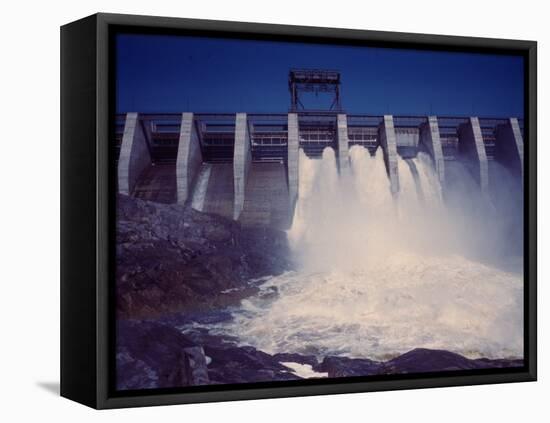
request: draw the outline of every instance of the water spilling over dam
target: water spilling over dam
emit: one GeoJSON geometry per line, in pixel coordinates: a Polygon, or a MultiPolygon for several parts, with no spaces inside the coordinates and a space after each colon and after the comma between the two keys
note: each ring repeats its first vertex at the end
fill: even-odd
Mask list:
{"type": "Polygon", "coordinates": [[[419,157],[430,158],[444,198],[449,187],[457,184],[456,168],[466,168],[468,173],[457,177],[472,179],[476,184],[475,190],[487,199],[500,189],[499,168],[504,168],[514,176],[521,186],[523,178],[523,122],[515,118],[484,118],[349,115],[341,113],[302,112],[283,114],[195,114],[191,113],[156,115],[129,113],[117,117],[113,154],[117,164],[116,186],[119,192],[139,198],[165,203],[191,204],[201,211],[219,214],[239,221],[244,225],[268,225],[282,229],[291,228],[301,180],[299,151],[313,159],[319,158],[326,147],[333,149],[338,173],[345,173],[351,164],[353,147],[360,146],[372,156],[376,149],[383,159],[388,181],[392,195],[396,198],[407,196],[409,189],[420,185],[410,184],[409,173],[413,172],[414,178],[426,178],[414,161],[419,157]]]}
{"type": "MultiPolygon", "coordinates": [[[[339,175],[334,150],[325,147],[320,160],[310,158],[300,150],[300,192],[291,229],[287,234],[300,264],[299,270],[268,279],[262,284],[260,294],[244,301],[241,308],[235,310],[233,322],[210,326],[214,332],[236,336],[245,345],[251,345],[270,353],[289,352],[319,356],[336,355],[384,360],[418,347],[450,350],[471,358],[523,357],[523,283],[520,269],[505,269],[494,263],[484,262],[472,247],[475,239],[466,240],[455,220],[464,210],[451,210],[444,204],[440,184],[429,156],[423,153],[413,159],[398,159],[402,194],[396,202],[393,198],[381,151],[377,150],[372,157],[360,146],[350,149],[350,171],[339,175]]],[[[475,225],[472,215],[464,214],[462,221],[475,225]]],[[[475,235],[478,240],[492,235],[485,231],[475,235]]]]}
{"type": "MultiPolygon", "coordinates": [[[[333,150],[329,148],[324,149],[322,160],[309,159],[302,151],[300,158],[300,192],[289,237],[296,254],[308,254],[312,260],[332,266],[351,268],[359,264],[364,266],[365,260],[381,259],[407,244],[417,251],[423,244],[432,245],[433,239],[428,243],[425,235],[430,233],[428,226],[433,230],[444,212],[440,185],[429,158],[424,152],[413,159],[397,159],[401,178],[401,190],[397,200],[392,196],[390,183],[385,169],[382,151],[378,148],[372,157],[362,146],[353,146],[350,150],[350,170],[339,175],[333,150]]],[[[308,258],[302,257],[302,261],[309,262],[308,258]]]]}

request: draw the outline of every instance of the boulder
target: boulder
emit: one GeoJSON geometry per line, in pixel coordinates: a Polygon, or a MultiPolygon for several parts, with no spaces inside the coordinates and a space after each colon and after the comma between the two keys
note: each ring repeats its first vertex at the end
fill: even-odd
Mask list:
{"type": "Polygon", "coordinates": [[[382,363],[367,359],[356,359],[344,357],[338,357],[328,356],[330,357],[325,357],[321,364],[313,367],[314,371],[328,373],[328,377],[332,378],[339,377],[368,376],[378,374],[381,364],[382,363]]]}
{"type": "Polygon", "coordinates": [[[245,383],[296,380],[302,379],[292,373],[290,369],[283,365],[273,356],[258,350],[252,347],[240,347],[231,345],[223,346],[215,346],[205,345],[205,353],[211,360],[209,367],[209,377],[213,383],[245,383]]]}
{"type": "Polygon", "coordinates": [[[150,321],[142,321],[122,320],[117,323],[116,346],[116,381],[117,389],[121,390],[180,387],[209,384],[209,380],[205,354],[203,348],[195,344],[175,328],[150,321]]]}
{"type": "Polygon", "coordinates": [[[392,373],[408,373],[431,372],[437,372],[455,370],[467,370],[479,368],[475,360],[471,360],[458,354],[443,350],[434,350],[421,348],[417,348],[410,351],[384,363],[380,371],[385,374],[392,373]]]}
{"type": "Polygon", "coordinates": [[[381,362],[364,359],[328,356],[319,365],[313,366],[314,371],[327,372],[329,377],[367,376],[389,374],[418,373],[484,369],[490,368],[519,367],[523,366],[523,359],[469,359],[458,354],[444,350],[436,350],[421,348],[417,348],[385,362],[381,362]]]}

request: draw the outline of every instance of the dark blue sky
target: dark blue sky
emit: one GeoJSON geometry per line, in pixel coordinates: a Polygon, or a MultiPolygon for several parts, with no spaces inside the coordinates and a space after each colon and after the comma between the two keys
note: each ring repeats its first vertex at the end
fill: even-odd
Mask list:
{"type": "MultiPolygon", "coordinates": [[[[523,117],[523,58],[516,56],[456,53],[263,41],[221,39],[178,36],[132,35],[117,35],[117,112],[183,112],[287,112],[290,102],[287,81],[289,68],[323,68],[339,70],[342,76],[342,104],[347,113],[411,115],[435,114],[440,115],[513,116],[523,117]]],[[[322,106],[322,98],[310,97],[307,106],[322,106]]]]}

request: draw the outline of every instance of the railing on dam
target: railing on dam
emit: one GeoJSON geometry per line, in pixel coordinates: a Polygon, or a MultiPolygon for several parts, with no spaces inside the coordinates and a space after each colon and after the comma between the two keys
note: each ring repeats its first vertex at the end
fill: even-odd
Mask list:
{"type": "Polygon", "coordinates": [[[458,130],[459,127],[468,123],[468,118],[456,117],[438,117],[438,126],[443,154],[445,160],[455,160],[458,156],[458,143],[459,139],[458,130]]]}
{"type": "Polygon", "coordinates": [[[507,120],[506,119],[486,118],[480,118],[479,120],[486,153],[488,160],[494,160],[495,156],[496,142],[497,138],[496,133],[498,127],[506,124],[507,120]]]}
{"type": "Polygon", "coordinates": [[[285,160],[287,152],[288,138],[288,119],[286,114],[247,114],[250,136],[252,160],[262,162],[280,162],[285,160]]]}
{"type": "MultiPolygon", "coordinates": [[[[285,160],[288,142],[288,129],[287,114],[247,114],[252,156],[253,161],[277,162],[285,160]]],[[[198,113],[194,115],[194,123],[198,134],[204,162],[232,163],[235,140],[235,114],[198,113]]],[[[139,122],[145,135],[152,161],[156,163],[167,163],[176,162],[181,122],[181,114],[173,114],[139,114],[139,122]]],[[[319,157],[326,146],[336,148],[336,115],[333,113],[299,114],[299,144],[309,157],[319,157]]],[[[347,115],[348,135],[349,146],[358,145],[365,147],[373,154],[379,144],[379,129],[384,117],[365,115],[347,115]]],[[[426,116],[394,116],[393,120],[397,138],[397,146],[400,154],[406,156],[415,155],[418,147],[420,128],[428,122],[426,116]]],[[[468,123],[469,117],[457,117],[439,116],[437,120],[443,153],[445,160],[454,160],[458,157],[459,127],[468,123]]],[[[478,118],[488,160],[493,160],[495,155],[497,128],[508,121],[503,118],[478,118]]],[[[124,132],[125,115],[121,113],[115,117],[114,152],[117,161],[124,132]]],[[[518,118],[518,123],[523,136],[524,121],[518,118]]]]}
{"type": "Polygon", "coordinates": [[[348,135],[348,142],[349,146],[358,145],[362,146],[368,149],[371,156],[379,146],[379,128],[383,121],[383,116],[353,115],[347,115],[348,135]]]}
{"type": "Polygon", "coordinates": [[[499,162],[519,175],[523,175],[523,143],[524,123],[522,119],[511,118],[439,116],[380,116],[356,114],[307,112],[269,114],[189,113],[151,114],[132,113],[115,115],[111,151],[117,164],[117,189],[122,193],[153,201],[169,203],[186,203],[194,196],[196,183],[200,180],[202,200],[195,202],[207,211],[234,218],[241,216],[247,222],[266,220],[277,222],[287,221],[283,211],[295,204],[298,187],[299,148],[312,158],[319,158],[327,146],[334,150],[339,170],[349,167],[348,148],[358,145],[366,148],[372,156],[377,149],[382,153],[394,195],[400,190],[396,166],[398,158],[412,158],[422,151],[431,156],[440,182],[445,183],[445,163],[456,160],[467,162],[483,191],[488,185],[488,162],[499,162]],[[264,200],[259,206],[255,201],[260,196],[264,200]]]}

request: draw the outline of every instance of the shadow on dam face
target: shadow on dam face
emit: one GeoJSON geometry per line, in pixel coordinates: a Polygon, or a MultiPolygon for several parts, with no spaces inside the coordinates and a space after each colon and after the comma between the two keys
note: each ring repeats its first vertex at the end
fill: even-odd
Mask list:
{"type": "Polygon", "coordinates": [[[289,228],[291,223],[291,218],[288,187],[286,175],[286,167],[284,163],[252,163],[248,176],[245,193],[245,203],[239,219],[243,225],[253,226],[266,224],[278,228],[289,228]]]}
{"type": "MultiPolygon", "coordinates": [[[[301,185],[298,153],[302,149],[311,159],[319,159],[326,148],[334,150],[337,169],[341,173],[350,167],[349,148],[362,147],[372,156],[378,148],[383,156],[388,183],[394,197],[400,197],[402,172],[398,165],[399,160],[406,159],[410,166],[419,153],[425,153],[429,159],[446,202],[451,196],[446,193],[449,186],[455,186],[456,166],[463,166],[474,183],[468,189],[478,191],[481,199],[487,198],[497,207],[506,207],[500,175],[504,172],[512,178],[514,189],[521,189],[523,178],[523,122],[514,118],[501,119],[450,117],[365,116],[361,115],[296,113],[265,115],[230,114],[216,115],[187,113],[168,115],[144,115],[131,113],[117,116],[117,131],[115,139],[117,166],[117,188],[119,192],[149,201],[188,204],[201,211],[235,219],[247,226],[266,225],[285,230],[292,226],[295,206],[301,185]]],[[[508,219],[516,215],[515,210],[508,219]]]]}
{"type": "Polygon", "coordinates": [[[233,176],[233,167],[231,163],[212,163],[207,165],[210,167],[210,175],[207,182],[207,187],[204,196],[203,207],[201,211],[217,214],[229,218],[233,218],[234,191],[233,176]]]}

